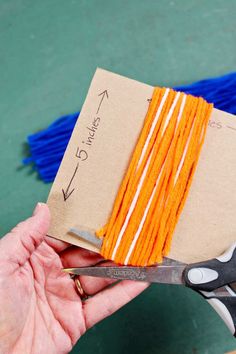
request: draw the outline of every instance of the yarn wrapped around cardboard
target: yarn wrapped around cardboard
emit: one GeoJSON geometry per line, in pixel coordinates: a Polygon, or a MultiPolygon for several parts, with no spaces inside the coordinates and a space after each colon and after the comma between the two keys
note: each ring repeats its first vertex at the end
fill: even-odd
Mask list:
{"type": "MultiPolygon", "coordinates": [[[[106,223],[111,212],[118,189],[127,168],[144,120],[153,91],[153,87],[121,76],[101,69],[97,69],[91,84],[79,118],[77,122],[49,196],[48,203],[52,216],[52,221],[48,235],[99,253],[99,249],[70,232],[70,228],[98,229],[106,223]]],[[[233,115],[214,109],[211,116],[204,145],[186,204],[180,218],[173,237],[171,251],[168,256],[174,259],[188,263],[205,260],[219,255],[236,240],[236,120],[233,115]]]]}

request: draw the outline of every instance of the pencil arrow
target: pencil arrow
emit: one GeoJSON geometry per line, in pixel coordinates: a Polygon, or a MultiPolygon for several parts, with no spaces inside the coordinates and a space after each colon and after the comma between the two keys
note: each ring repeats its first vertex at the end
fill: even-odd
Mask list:
{"type": "Polygon", "coordinates": [[[107,100],[109,98],[108,93],[107,89],[106,91],[105,89],[103,92],[98,95],[99,96],[101,96],[101,99],[96,113],[97,115],[101,107],[103,101],[106,96],[107,100]]]}
{"type": "Polygon", "coordinates": [[[71,191],[70,188],[72,183],[78,170],[79,164],[78,162],[71,178],[69,183],[65,191],[63,188],[62,190],[64,201],[65,201],[70,197],[75,189],[74,187],[71,191]]]}
{"type": "Polygon", "coordinates": [[[236,128],[229,126],[226,127],[228,128],[236,131],[236,128]]]}

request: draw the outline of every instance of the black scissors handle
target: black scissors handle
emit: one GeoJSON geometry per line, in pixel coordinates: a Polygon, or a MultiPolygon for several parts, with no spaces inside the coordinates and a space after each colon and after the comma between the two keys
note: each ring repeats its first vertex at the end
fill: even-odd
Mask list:
{"type": "Polygon", "coordinates": [[[223,286],[231,283],[236,282],[236,242],[223,254],[219,257],[211,260],[201,262],[188,265],[185,269],[184,274],[184,278],[186,285],[190,287],[195,290],[212,291],[223,286]]]}
{"type": "Polygon", "coordinates": [[[186,267],[183,273],[183,278],[185,285],[200,293],[216,311],[221,317],[228,327],[233,335],[236,337],[236,294],[233,288],[229,286],[236,281],[236,242],[223,254],[219,257],[214,259],[198,263],[191,264],[186,267]]]}

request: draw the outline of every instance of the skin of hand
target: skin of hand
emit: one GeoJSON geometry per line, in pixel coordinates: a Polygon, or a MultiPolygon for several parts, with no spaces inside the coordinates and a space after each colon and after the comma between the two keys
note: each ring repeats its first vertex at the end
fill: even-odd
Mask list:
{"type": "Polygon", "coordinates": [[[50,213],[46,204],[38,203],[34,211],[33,216],[19,224],[0,241],[0,354],[39,354],[43,353],[52,354],[61,354],[68,353],[80,337],[92,326],[101,320],[110,315],[127,303],[148,287],[147,283],[142,282],[122,281],[107,289],[112,280],[87,277],[80,277],[80,281],[85,292],[92,296],[82,302],[76,290],[75,284],[68,274],[62,272],[62,267],[86,266],[95,264],[102,260],[99,255],[48,237],[46,235],[48,231],[50,220],[50,213]]]}

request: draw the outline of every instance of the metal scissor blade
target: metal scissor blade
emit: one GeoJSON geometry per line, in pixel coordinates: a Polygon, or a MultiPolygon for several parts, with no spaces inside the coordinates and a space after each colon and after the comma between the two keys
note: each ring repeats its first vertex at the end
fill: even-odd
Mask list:
{"type": "Polygon", "coordinates": [[[93,245],[99,249],[101,248],[102,244],[102,240],[97,237],[96,238],[95,231],[88,228],[82,227],[84,228],[79,227],[79,228],[74,227],[70,229],[70,232],[76,235],[80,238],[88,242],[93,245]]]}
{"type": "Polygon", "coordinates": [[[182,278],[182,274],[184,269],[186,265],[181,263],[176,262],[166,259],[167,261],[157,266],[145,267],[119,266],[96,266],[90,267],[68,268],[62,269],[66,272],[71,274],[91,276],[95,277],[110,278],[120,280],[124,280],[126,279],[138,281],[142,281],[154,283],[183,284],[182,278]]]}

